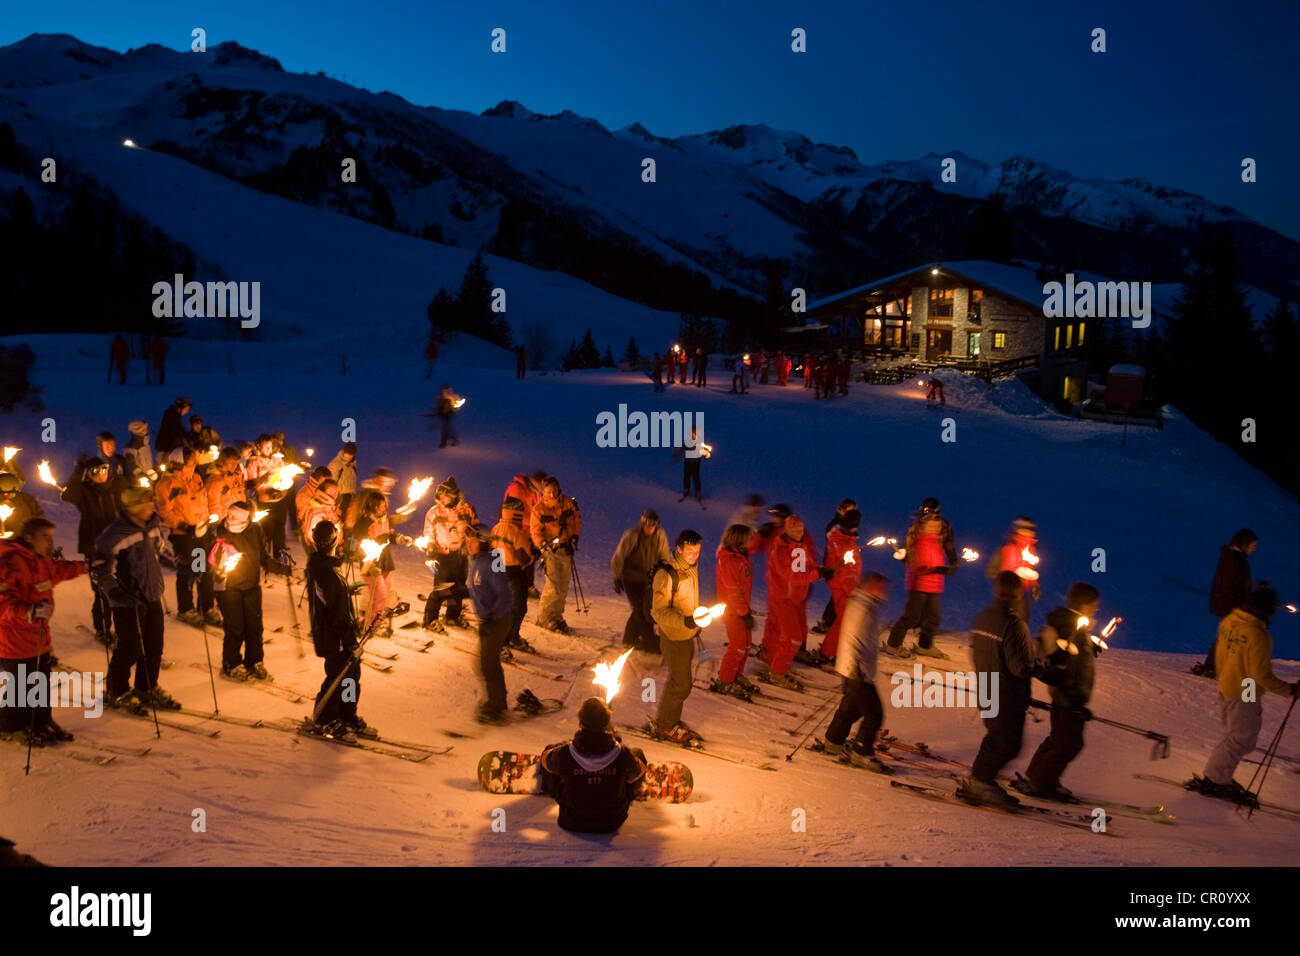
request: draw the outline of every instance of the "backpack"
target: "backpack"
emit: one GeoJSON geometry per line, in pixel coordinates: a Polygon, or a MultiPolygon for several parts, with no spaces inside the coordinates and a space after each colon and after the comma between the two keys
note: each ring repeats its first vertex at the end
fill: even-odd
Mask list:
{"type": "Polygon", "coordinates": [[[670,605],[675,601],[675,597],[679,586],[679,578],[677,570],[671,563],[660,559],[656,563],[652,569],[651,576],[651,583],[656,572],[662,569],[669,575],[672,582],[672,586],[669,601],[670,605]]]}

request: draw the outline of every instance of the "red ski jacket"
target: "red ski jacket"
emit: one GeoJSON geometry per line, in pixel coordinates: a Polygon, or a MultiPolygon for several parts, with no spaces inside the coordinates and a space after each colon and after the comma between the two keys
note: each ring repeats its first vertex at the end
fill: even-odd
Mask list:
{"type": "Polygon", "coordinates": [[[848,595],[856,588],[861,579],[861,554],[857,544],[856,535],[852,535],[835,526],[827,536],[827,554],[824,566],[834,571],[834,575],[828,582],[833,597],[839,600],[847,599],[848,595]],[[852,554],[852,563],[845,561],[845,554],[852,554]]]}
{"type": "Polygon", "coordinates": [[[945,573],[918,573],[918,569],[944,567],[948,563],[941,535],[922,534],[917,536],[912,548],[908,552],[906,560],[905,590],[927,593],[943,593],[945,573]]]}
{"type": "Polygon", "coordinates": [[[0,658],[17,660],[36,657],[51,650],[51,635],[47,619],[28,620],[28,614],[33,606],[44,601],[54,603],[54,585],[87,572],[87,564],[83,561],[64,561],[41,555],[21,540],[0,541],[0,658]]]}
{"type": "Polygon", "coordinates": [[[815,546],[806,536],[797,542],[782,534],[776,538],[768,555],[769,567],[774,585],[769,591],[769,597],[798,602],[805,600],[813,582],[819,579],[819,564],[815,546]],[[797,558],[803,571],[793,569],[797,558]],[[801,556],[796,553],[801,549],[805,552],[801,556]]]}

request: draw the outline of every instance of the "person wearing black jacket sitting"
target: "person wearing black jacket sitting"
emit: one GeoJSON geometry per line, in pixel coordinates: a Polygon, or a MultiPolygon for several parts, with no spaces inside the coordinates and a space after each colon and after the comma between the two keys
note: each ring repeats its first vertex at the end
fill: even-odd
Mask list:
{"type": "Polygon", "coordinates": [[[352,658],[358,643],[358,623],[342,568],[343,560],[335,554],[339,539],[339,529],[332,521],[322,520],[312,530],[313,551],[309,554],[306,567],[306,583],[311,633],[316,654],[324,660],[324,679],[316,699],[316,719],[311,731],[346,741],[354,740],[354,735],[374,736],[373,732],[357,714],[361,673],[360,662],[352,658]],[[337,679],[338,683],[329,699],[324,698],[337,679]]]}
{"type": "Polygon", "coordinates": [[[644,757],[623,744],[611,730],[612,714],[606,702],[596,696],[584,701],[578,713],[580,726],[571,743],[556,744],[546,749],[540,757],[544,790],[554,796],[559,806],[558,825],[572,832],[595,833],[614,833],[623,825],[646,771],[644,757]]]}
{"type": "MultiPolygon", "coordinates": [[[[60,497],[75,506],[80,514],[78,529],[78,549],[89,565],[93,559],[95,540],[115,519],[119,510],[121,493],[128,485],[128,480],[119,473],[115,474],[111,462],[98,458],[88,458],[79,463],[81,467],[69,482],[60,497]]],[[[91,582],[93,598],[92,617],[96,640],[108,645],[112,628],[112,606],[105,593],[92,576],[91,582]]]]}
{"type": "Polygon", "coordinates": [[[1059,684],[1061,677],[1061,667],[1069,651],[1057,649],[1047,660],[1038,653],[1023,619],[1022,581],[1014,572],[1001,571],[994,580],[994,603],[977,615],[970,630],[973,661],[980,685],[989,687],[996,710],[982,716],[986,730],[970,776],[958,788],[957,795],[969,803],[1014,806],[1020,802],[996,783],[997,774],[1021,751],[1025,716],[1031,701],[1031,680],[1036,677],[1049,685],[1059,684]]]}
{"type": "MultiPolygon", "coordinates": [[[[1220,622],[1235,609],[1241,606],[1253,590],[1250,565],[1248,558],[1258,547],[1258,537],[1251,529],[1242,528],[1234,534],[1227,545],[1221,546],[1219,560],[1211,586],[1209,602],[1209,610],[1220,622]]],[[[1191,670],[1195,674],[1214,679],[1216,675],[1215,656],[1219,627],[1216,623],[1216,636],[1209,648],[1205,661],[1194,665],[1191,670]]]]}
{"type": "Polygon", "coordinates": [[[216,530],[216,541],[209,555],[209,564],[216,580],[216,594],[221,610],[224,634],[222,674],[234,680],[269,680],[270,676],[263,662],[263,630],[261,584],[261,570],[288,576],[291,572],[291,560],[286,550],[273,558],[259,524],[251,520],[251,510],[248,503],[240,501],[229,505],[226,516],[216,530]]]}

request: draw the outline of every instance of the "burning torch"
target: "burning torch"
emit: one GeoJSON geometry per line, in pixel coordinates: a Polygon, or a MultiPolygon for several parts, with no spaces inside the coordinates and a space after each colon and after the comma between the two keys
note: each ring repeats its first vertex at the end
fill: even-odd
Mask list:
{"type": "Polygon", "coordinates": [[[8,538],[12,536],[13,532],[4,528],[5,523],[14,514],[14,509],[6,504],[0,504],[0,539],[8,538]]]}
{"type": "Polygon", "coordinates": [[[978,552],[970,548],[963,547],[961,557],[964,562],[972,562],[978,560],[980,556],[978,552]]]}
{"type": "Polygon", "coordinates": [[[698,606],[693,612],[692,617],[698,627],[703,628],[707,627],[724,613],[726,608],[725,603],[719,603],[710,607],[698,606]]]}
{"type": "Polygon", "coordinates": [[[379,558],[384,549],[388,547],[388,542],[381,544],[372,539],[365,539],[360,542],[360,547],[364,556],[363,560],[363,564],[374,562],[379,558]]]}
{"type": "Polygon", "coordinates": [[[56,488],[62,493],[66,489],[58,484],[57,480],[53,477],[48,460],[43,460],[39,463],[37,471],[41,481],[56,488]]]}
{"type": "Polygon", "coordinates": [[[412,480],[408,487],[408,501],[395,513],[401,515],[408,515],[414,512],[417,503],[427,492],[435,479],[431,476],[412,480]]]}
{"type": "Polygon", "coordinates": [[[624,666],[633,649],[629,648],[612,665],[601,662],[597,663],[592,669],[594,674],[591,684],[604,688],[605,702],[609,704],[621,688],[619,677],[624,666]]]}
{"type": "Polygon", "coordinates": [[[3,462],[7,463],[12,460],[17,453],[23,449],[11,446],[3,446],[3,462]]]}
{"type": "Polygon", "coordinates": [[[236,567],[239,563],[242,557],[242,552],[235,551],[227,554],[222,564],[221,569],[223,575],[229,575],[236,567]]]}
{"type": "Polygon", "coordinates": [[[1015,572],[1022,580],[1031,581],[1036,581],[1039,576],[1038,571],[1035,569],[1040,560],[1038,556],[1034,554],[1026,547],[1021,551],[1021,558],[1025,563],[1016,568],[1015,572]]]}

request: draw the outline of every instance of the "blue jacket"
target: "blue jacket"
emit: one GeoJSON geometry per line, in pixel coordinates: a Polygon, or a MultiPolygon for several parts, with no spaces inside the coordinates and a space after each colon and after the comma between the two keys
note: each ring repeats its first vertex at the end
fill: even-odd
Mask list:
{"type": "Polygon", "coordinates": [[[99,588],[104,591],[113,607],[126,607],[159,601],[165,589],[159,555],[173,556],[170,544],[162,534],[160,520],[155,514],[142,528],[120,512],[116,519],[96,538],[91,565],[91,574],[99,588]]]}
{"type": "Polygon", "coordinates": [[[484,550],[470,558],[470,562],[467,583],[476,613],[480,621],[484,622],[491,618],[509,617],[513,599],[505,569],[493,571],[493,556],[491,551],[484,550]]]}

